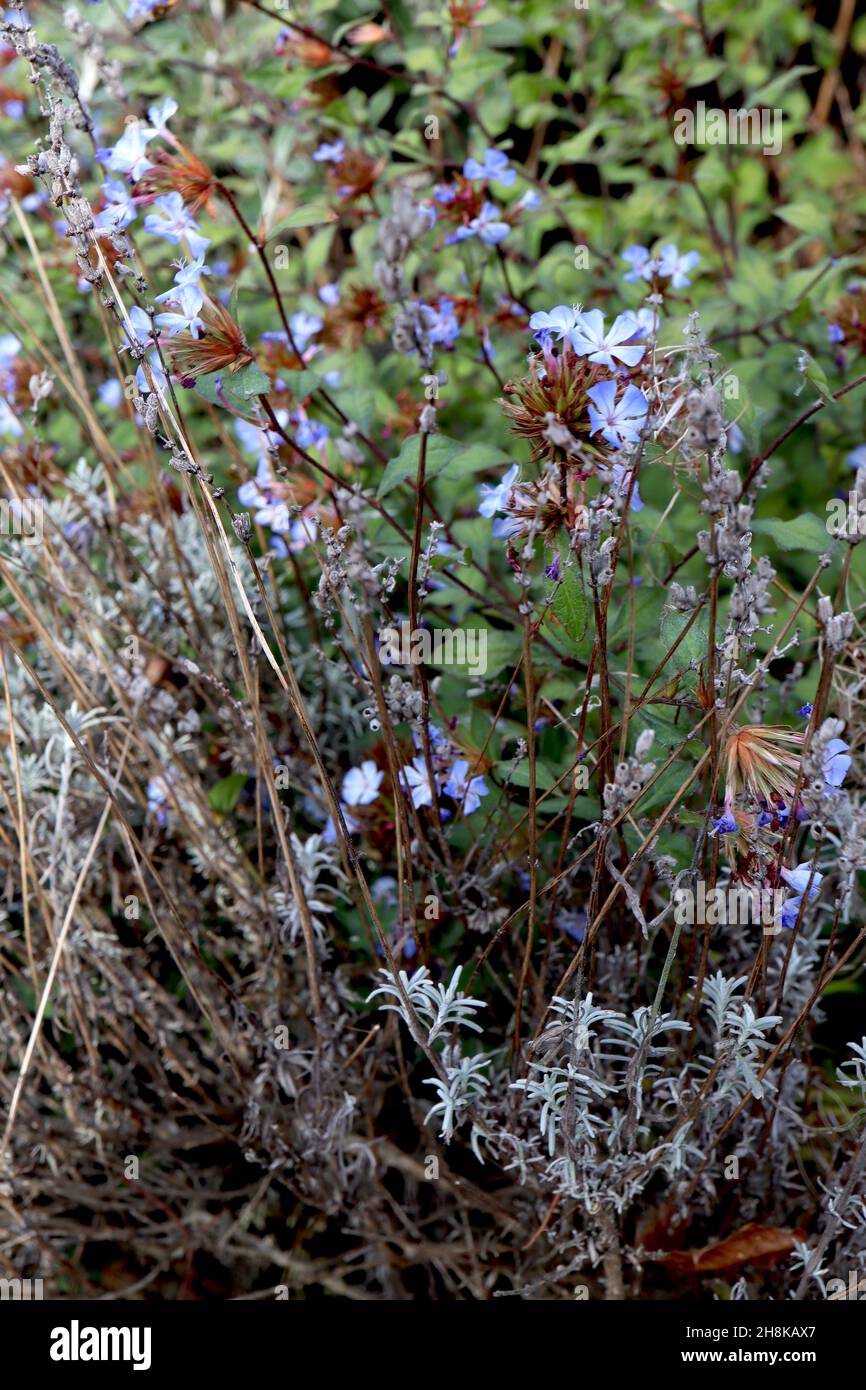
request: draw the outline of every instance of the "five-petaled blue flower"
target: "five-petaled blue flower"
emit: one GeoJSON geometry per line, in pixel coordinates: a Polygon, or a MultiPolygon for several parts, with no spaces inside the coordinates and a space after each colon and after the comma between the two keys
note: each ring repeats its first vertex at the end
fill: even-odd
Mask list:
{"type": "Polygon", "coordinates": [[[342,161],[344,154],[345,145],[343,140],[338,140],[332,144],[322,143],[312,155],[313,160],[317,162],[338,163],[342,161]]]}
{"type": "Polygon", "coordinates": [[[688,287],[691,283],[688,274],[700,261],[699,253],[692,251],[680,254],[675,245],[669,244],[662,247],[659,256],[659,274],[664,277],[670,277],[672,288],[677,289],[688,287]]]}
{"type": "Polygon", "coordinates": [[[171,335],[183,332],[188,333],[194,338],[199,338],[205,331],[205,324],[198,315],[203,303],[203,295],[196,286],[188,284],[179,289],[171,296],[171,302],[176,306],[176,311],[164,312],[156,315],[154,322],[159,329],[171,335]]]}
{"type": "Polygon", "coordinates": [[[418,306],[428,331],[431,343],[450,347],[460,334],[460,326],[455,315],[453,303],[441,297],[436,308],[422,304],[418,306]]]}
{"type": "Polygon", "coordinates": [[[590,436],[601,430],[603,438],[616,447],[638,438],[648,411],[648,403],[642,391],[630,383],[620,399],[616,400],[617,383],[613,380],[605,380],[586,392],[590,399],[589,413],[591,426],[590,436]]]}
{"type": "Polygon", "coordinates": [[[533,314],[530,319],[529,326],[536,334],[541,341],[549,340],[554,335],[559,342],[568,335],[575,326],[579,317],[579,310],[567,305],[557,305],[549,312],[540,311],[533,314]]]}
{"type": "Polygon", "coordinates": [[[494,180],[510,187],[514,182],[516,177],[516,171],[511,168],[507,157],[503,152],[492,148],[487,148],[484,152],[483,159],[480,163],[472,157],[466,160],[463,167],[463,177],[470,180],[485,179],[489,181],[494,180]]]}
{"type": "Polygon", "coordinates": [[[99,148],[96,153],[99,161],[112,171],[128,175],[133,181],[137,181],[152,164],[146,154],[147,143],[158,133],[141,121],[133,120],[127,126],[123,134],[113,147],[99,148]]]}
{"type": "Polygon", "coordinates": [[[464,816],[471,814],[480,807],[480,798],[488,794],[489,789],[482,776],[469,778],[469,761],[464,759],[456,759],[443,788],[445,793],[461,804],[464,816]]]}
{"type": "Polygon", "coordinates": [[[152,205],[152,210],[146,217],[144,223],[145,231],[163,238],[174,244],[185,242],[192,257],[197,258],[202,256],[210,243],[209,239],[199,232],[198,225],[185,205],[179,192],[173,191],[156,199],[152,205]]]}
{"type": "Polygon", "coordinates": [[[493,203],[485,202],[479,215],[445,239],[447,244],[462,241],[477,235],[482,242],[488,245],[496,245],[508,235],[510,228],[508,224],[500,220],[500,212],[493,203]]]}
{"type": "Polygon", "coordinates": [[[604,317],[600,310],[595,309],[578,315],[574,326],[570,333],[570,342],[579,356],[588,356],[590,361],[613,368],[617,365],[613,358],[630,367],[637,365],[641,360],[645,352],[644,346],[633,344],[627,345],[637,334],[639,326],[632,313],[623,313],[617,316],[606,334],[604,328],[604,317]]]}

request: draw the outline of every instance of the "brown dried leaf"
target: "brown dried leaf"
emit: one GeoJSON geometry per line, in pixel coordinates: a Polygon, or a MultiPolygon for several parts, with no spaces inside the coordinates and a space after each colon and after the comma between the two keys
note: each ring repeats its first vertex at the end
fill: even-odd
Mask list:
{"type": "Polygon", "coordinates": [[[670,1253],[664,1256],[660,1262],[678,1270],[702,1273],[730,1270],[747,1263],[771,1263],[787,1254],[793,1249],[795,1241],[804,1239],[805,1232],[800,1229],[791,1229],[763,1226],[757,1223],[749,1223],[724,1239],[696,1250],[670,1253]]]}

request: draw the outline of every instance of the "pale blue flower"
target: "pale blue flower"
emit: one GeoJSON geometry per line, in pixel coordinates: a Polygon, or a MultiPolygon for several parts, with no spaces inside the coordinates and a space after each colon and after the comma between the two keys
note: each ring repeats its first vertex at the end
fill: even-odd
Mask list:
{"type": "Polygon", "coordinates": [[[634,338],[637,330],[636,320],[630,313],[624,313],[617,316],[606,335],[604,329],[604,317],[598,309],[578,314],[575,326],[570,333],[570,341],[578,355],[588,356],[590,361],[613,368],[617,365],[613,358],[630,367],[638,365],[646,349],[639,345],[624,346],[627,341],[634,338]]]}
{"type": "Polygon", "coordinates": [[[192,258],[200,258],[211,242],[199,232],[198,225],[184,204],[180,192],[174,191],[156,199],[152,205],[152,211],[145,217],[144,228],[149,233],[163,238],[175,245],[184,240],[192,258]]]}
{"type": "Polygon", "coordinates": [[[820,886],[824,875],[808,863],[798,864],[795,869],[781,868],[780,875],[792,890],[802,897],[809,888],[809,898],[813,899],[818,896],[820,886]]]}
{"type": "Polygon", "coordinates": [[[624,316],[633,319],[636,326],[635,337],[641,339],[651,336],[658,331],[659,323],[658,315],[651,307],[642,307],[634,311],[626,311],[624,316]]]}
{"type": "Polygon", "coordinates": [[[557,305],[549,312],[540,311],[533,314],[530,319],[529,326],[540,338],[542,334],[549,336],[553,334],[559,342],[570,333],[578,321],[579,313],[574,307],[565,305],[557,305]]]}
{"type": "MultiPolygon", "coordinates": [[[[254,455],[262,455],[266,453],[268,445],[266,432],[256,425],[236,417],[234,421],[234,430],[244,453],[254,455]]],[[[263,462],[268,467],[266,457],[263,462]]],[[[242,487],[248,487],[245,483],[242,487]]],[[[252,505],[245,502],[244,505],[252,505]]]]}
{"type": "Polygon", "coordinates": [[[610,443],[618,447],[624,443],[638,438],[648,410],[648,403],[642,392],[632,384],[628,385],[620,400],[616,401],[616,381],[608,380],[600,383],[587,392],[591,402],[589,409],[592,436],[600,430],[604,438],[610,443]]]}
{"type": "Polygon", "coordinates": [[[118,409],[123,398],[122,384],[114,377],[97,386],[97,393],[101,402],[111,409],[118,409]]]}
{"type": "Polygon", "coordinates": [[[507,223],[500,220],[500,211],[491,203],[487,202],[483,206],[479,215],[467,225],[458,229],[446,238],[446,244],[463,241],[477,235],[482,242],[489,245],[496,245],[508,235],[510,228],[507,223]]]}
{"type": "Polygon", "coordinates": [[[4,396],[0,396],[0,437],[21,437],[24,432],[23,428],[4,396]]]}
{"type": "Polygon", "coordinates": [[[130,223],[138,214],[138,208],[126,183],[120,180],[106,179],[102,187],[102,193],[107,203],[111,205],[123,206],[130,214],[129,219],[130,223]]]}
{"type": "Polygon", "coordinates": [[[345,145],[343,140],[338,140],[332,144],[322,143],[312,155],[312,159],[317,162],[338,163],[343,159],[344,153],[345,145]]]}
{"type": "Polygon", "coordinates": [[[206,326],[198,315],[203,303],[203,295],[195,285],[185,285],[173,297],[171,302],[177,305],[177,312],[164,312],[157,315],[155,319],[156,326],[170,335],[188,331],[196,339],[203,334],[206,326]]]}
{"type": "Polygon", "coordinates": [[[319,447],[328,441],[329,435],[328,426],[318,421],[307,419],[301,419],[297,424],[295,435],[296,441],[300,447],[306,449],[319,447]]]}
{"type": "Polygon", "coordinates": [[[153,391],[164,394],[167,390],[168,380],[161,363],[157,350],[154,348],[151,352],[148,359],[151,380],[149,380],[143,363],[139,363],[135,376],[136,383],[140,394],[144,395],[153,391]]]}
{"type": "Polygon", "coordinates": [[[163,0],[131,0],[125,16],[130,20],[146,18],[159,4],[163,3],[163,0]]]}
{"type": "Polygon", "coordinates": [[[651,280],[656,263],[646,247],[635,243],[625,249],[620,258],[632,267],[623,277],[625,281],[630,282],[637,281],[638,279],[651,280]]]}
{"type": "Polygon", "coordinates": [[[159,103],[152,105],[148,108],[148,116],[156,134],[165,135],[167,128],[167,123],[178,110],[178,104],[171,96],[165,96],[159,103]]]}
{"type": "Polygon", "coordinates": [[[496,245],[506,238],[510,230],[507,223],[499,220],[500,214],[498,209],[492,203],[485,203],[479,215],[470,225],[483,243],[489,245],[496,245]]]}
{"type": "Polygon", "coordinates": [[[146,156],[146,146],[157,132],[140,121],[134,120],[127,125],[123,134],[113,147],[97,149],[97,159],[112,171],[125,174],[137,181],[152,164],[146,156]]]}
{"type": "Polygon", "coordinates": [[[718,817],[713,817],[712,821],[713,827],[712,835],[721,835],[738,832],[738,827],[732,811],[726,807],[722,815],[718,817]]]}
{"type": "Polygon", "coordinates": [[[443,788],[444,792],[462,805],[462,811],[465,816],[471,814],[480,807],[480,798],[488,794],[489,789],[483,777],[479,776],[469,778],[469,762],[464,759],[456,759],[443,788]]]}
{"type": "Polygon", "coordinates": [[[289,553],[296,554],[301,552],[316,539],[317,532],[316,524],[311,514],[303,514],[291,518],[287,531],[283,530],[280,534],[272,536],[269,549],[282,558],[287,558],[289,553]],[[288,536],[287,542],[283,536],[288,536]]]}
{"type": "Polygon", "coordinates": [[[21,351],[21,342],[14,334],[2,334],[0,338],[0,370],[7,371],[11,369],[15,359],[21,351]]]}
{"type": "Polygon", "coordinates": [[[460,334],[460,326],[455,315],[453,303],[441,297],[436,308],[422,304],[418,305],[428,331],[431,343],[450,347],[460,334]]]}
{"type": "Polygon", "coordinates": [[[510,167],[508,157],[501,151],[491,148],[487,148],[484,153],[482,163],[472,158],[467,159],[463,167],[463,177],[470,180],[484,179],[497,181],[507,186],[511,186],[516,178],[516,171],[510,167]]]}
{"type": "Polygon", "coordinates": [[[793,930],[795,926],[800,913],[800,909],[803,902],[802,896],[797,896],[786,900],[777,919],[781,922],[782,927],[787,930],[793,930]]]}
{"type": "Polygon", "coordinates": [[[695,250],[680,254],[675,244],[669,244],[662,247],[659,253],[659,274],[664,277],[670,277],[673,289],[679,289],[687,287],[691,284],[688,274],[700,261],[700,255],[695,250]]]}
{"type": "Polygon", "coordinates": [[[841,738],[835,738],[828,741],[824,754],[823,771],[825,783],[825,791],[832,792],[841,787],[846,775],[852,764],[852,760],[848,753],[848,746],[841,738]]]}
{"type": "Polygon", "coordinates": [[[263,490],[271,480],[270,462],[266,459],[262,459],[259,464],[256,478],[243,483],[238,489],[237,496],[240,505],[247,508],[260,508],[268,505],[268,499],[263,490]]]}
{"type": "Polygon", "coordinates": [[[137,215],[135,207],[130,203],[117,202],[109,205],[94,216],[93,223],[94,231],[97,236],[111,236],[127,227],[133,221],[137,215]]]}
{"type": "Polygon", "coordinates": [[[164,828],[168,819],[168,811],[170,800],[170,788],[176,779],[176,773],[173,767],[169,766],[165,773],[159,774],[148,782],[146,793],[148,811],[155,816],[157,823],[164,828]]]}
{"type": "Polygon", "coordinates": [[[560,912],[555,919],[556,925],[579,944],[583,941],[585,935],[587,923],[587,913],[585,909],[571,909],[560,912]]]}
{"type": "Polygon", "coordinates": [[[370,759],[362,762],[360,766],[351,768],[344,778],[342,788],[342,800],[349,806],[369,805],[378,798],[380,785],[384,777],[384,772],[378,769],[374,760],[370,759]]]}
{"type": "MultiPolygon", "coordinates": [[[[144,344],[153,338],[153,331],[150,317],[139,305],[133,305],[129,310],[129,320],[132,327],[132,335],[136,342],[144,344]]],[[[132,337],[125,326],[124,331],[128,340],[132,337]]]]}
{"type": "MultiPolygon", "coordinates": [[[[624,498],[628,495],[633,470],[626,468],[623,464],[616,462],[612,466],[613,478],[613,484],[624,498]]],[[[639,511],[643,509],[644,504],[640,496],[638,483],[636,481],[631,492],[630,510],[639,511]]]]}
{"type": "Polygon", "coordinates": [[[480,484],[481,499],[478,510],[481,516],[491,518],[498,512],[503,511],[507,505],[510,493],[513,489],[519,473],[519,464],[514,464],[506,473],[501,482],[497,485],[480,484]]]}
{"type": "MultiPolygon", "coordinates": [[[[361,826],[350,814],[347,807],[341,804],[342,816],[347,831],[351,834],[361,833],[361,826]]],[[[322,833],[323,842],[327,844],[334,844],[337,840],[337,833],[333,818],[329,815],[322,833]]],[[[286,548],[282,546],[282,558],[286,558],[286,548]]],[[[275,546],[271,546],[275,553],[281,554],[280,550],[275,546]]]]}
{"type": "Polygon", "coordinates": [[[290,317],[290,325],[292,336],[299,352],[304,352],[311,338],[321,330],[323,324],[321,319],[304,311],[298,311],[290,317]]]}
{"type": "Polygon", "coordinates": [[[726,427],[727,448],[731,453],[736,455],[742,452],[745,445],[745,437],[739,425],[734,422],[726,427]]]}
{"type": "Polygon", "coordinates": [[[400,780],[404,790],[411,796],[413,805],[416,809],[426,805],[432,805],[433,793],[424,757],[419,755],[400,770],[400,780]]]}
{"type": "Polygon", "coordinates": [[[190,286],[198,288],[200,279],[204,275],[210,275],[212,271],[204,264],[204,257],[187,262],[182,259],[172,263],[177,267],[173,287],[155,298],[157,303],[165,302],[176,298],[178,290],[190,286]]]}

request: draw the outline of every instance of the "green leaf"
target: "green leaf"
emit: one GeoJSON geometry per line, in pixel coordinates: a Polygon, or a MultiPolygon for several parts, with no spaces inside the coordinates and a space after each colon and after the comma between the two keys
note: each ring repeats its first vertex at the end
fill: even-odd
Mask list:
{"type": "Polygon", "coordinates": [[[233,773],[217,782],[208,792],[208,802],[212,810],[219,814],[224,815],[230,813],[236,805],[247,781],[247,775],[243,773],[233,773]]]}
{"type": "Polygon", "coordinates": [[[467,44],[460,52],[456,61],[452,67],[446,90],[450,95],[459,100],[477,99],[484,86],[495,78],[499,78],[512,64],[512,55],[470,49],[467,44]]]}
{"type": "MultiPolygon", "coordinates": [[[[484,653],[477,647],[481,663],[486,656],[486,667],[479,673],[476,662],[471,663],[476,667],[475,675],[482,674],[488,678],[504,668],[508,669],[509,675],[519,661],[522,642],[517,634],[479,625],[485,642],[484,653]]],[[[460,663],[453,660],[437,662],[434,658],[429,665],[442,668],[462,678],[469,678],[473,676],[473,672],[467,663],[460,663]]],[[[466,626],[475,626],[470,622],[466,626]]]]}
{"type": "MultiPolygon", "coordinates": [[[[707,620],[698,615],[671,659],[679,668],[691,662],[705,659],[707,655],[709,634],[707,620]]],[[[690,619],[691,615],[668,610],[662,613],[660,624],[660,636],[666,650],[672,647],[690,619]]]]}
{"type": "Polygon", "coordinates": [[[753,521],[751,525],[753,532],[768,535],[782,550],[802,550],[820,554],[829,548],[830,538],[825,524],[817,515],[806,513],[792,520],[786,520],[775,518],[753,521]]]}
{"type": "Polygon", "coordinates": [[[550,590],[554,591],[551,607],[553,615],[569,639],[575,646],[579,646],[586,630],[587,622],[587,605],[579,566],[576,562],[566,567],[563,556],[560,582],[550,581],[550,590]]]}
{"type": "Polygon", "coordinates": [[[715,81],[728,68],[725,60],[721,58],[706,58],[689,64],[688,77],[688,85],[693,90],[715,81]]]}
{"type": "Polygon", "coordinates": [[[370,386],[342,386],[335,394],[338,404],[343,413],[364,431],[369,432],[372,427],[376,404],[376,394],[370,386]]]}
{"type": "Polygon", "coordinates": [[[788,204],[776,209],[776,215],[781,219],[798,230],[825,240],[829,238],[831,228],[828,210],[814,202],[801,201],[788,204]]]}
{"type": "Polygon", "coordinates": [[[275,229],[270,234],[267,240],[272,241],[284,231],[330,223],[337,220],[336,212],[324,205],[311,204],[297,209],[292,213],[275,229]]]}
{"type": "Polygon", "coordinates": [[[254,363],[250,364],[232,377],[236,391],[247,399],[262,394],[267,394],[271,388],[270,378],[254,363]]]}
{"type": "MultiPolygon", "coordinates": [[[[504,783],[508,779],[511,786],[527,788],[530,784],[528,759],[525,759],[516,766],[509,780],[509,772],[512,767],[512,760],[501,761],[496,768],[497,777],[504,783]]],[[[538,790],[547,790],[553,787],[562,776],[562,774],[536,760],[536,786],[538,790]]],[[[567,790],[569,785],[567,777],[561,784],[567,790]]]]}
{"type": "Polygon", "coordinates": [[[760,106],[768,107],[779,98],[784,90],[795,83],[802,77],[815,73],[818,69],[814,66],[796,65],[786,72],[773,79],[751,95],[749,99],[745,104],[745,108],[760,106]]]}
{"type": "Polygon", "coordinates": [[[204,398],[225,408],[227,403],[243,414],[250,414],[250,402],[260,395],[269,393],[271,389],[270,378],[254,363],[252,363],[237,373],[224,373],[221,378],[219,395],[216,390],[216,382],[219,378],[215,375],[197,378],[196,388],[204,398]]]}
{"type": "Polygon", "coordinates": [[[631,728],[640,731],[645,724],[655,733],[655,744],[667,751],[682,744],[689,732],[689,718],[685,711],[681,709],[679,723],[676,719],[677,711],[669,706],[652,707],[644,704],[633,716],[631,728]]]}
{"type": "Polygon", "coordinates": [[[462,549],[453,553],[438,552],[430,558],[430,568],[435,571],[449,569],[467,565],[471,562],[471,552],[462,549]]]}
{"type": "Polygon", "coordinates": [[[555,163],[578,162],[584,161],[591,152],[596,138],[606,127],[608,122],[597,121],[588,125],[585,129],[556,145],[552,152],[555,163]]]}
{"type": "Polygon", "coordinates": [[[841,994],[843,995],[848,994],[855,995],[862,994],[863,990],[861,983],[855,980],[834,980],[827,984],[822,991],[822,997],[841,994]]]}
{"type": "Polygon", "coordinates": [[[311,395],[322,385],[322,379],[314,372],[305,368],[305,370],[284,370],[280,372],[280,378],[284,381],[294,397],[299,400],[311,395]]]}
{"type": "MultiPolygon", "coordinates": [[[[665,805],[673,799],[680,788],[687,780],[689,769],[684,758],[674,763],[664,771],[658,779],[637,801],[633,813],[636,817],[645,815],[655,808],[665,805]]],[[[689,795],[690,787],[684,795],[689,795]]]]}
{"type": "Polygon", "coordinates": [[[804,373],[805,377],[818,392],[820,399],[827,405],[833,405],[833,396],[826,373],[821,365],[806,354],[807,358],[804,373]]]}
{"type": "MultiPolygon", "coordinates": [[[[379,484],[378,497],[382,498],[401,482],[407,478],[416,478],[418,470],[421,435],[416,434],[405,440],[397,456],[389,461],[379,484]]],[[[426,461],[426,478],[432,478],[446,466],[460,451],[463,446],[457,441],[439,434],[428,437],[426,461]]]]}
{"type": "Polygon", "coordinates": [[[503,450],[496,446],[481,442],[477,442],[464,447],[441,471],[441,476],[447,479],[456,479],[465,475],[489,469],[499,469],[511,466],[512,460],[503,450]]]}
{"type": "MultiPolygon", "coordinates": [[[[509,464],[511,459],[500,449],[483,443],[465,444],[448,436],[438,434],[428,436],[425,477],[427,481],[442,476],[454,480],[466,474],[509,464]]],[[[405,440],[397,457],[389,461],[379,485],[378,496],[383,497],[406,478],[417,478],[421,435],[415,434],[405,440]]]]}

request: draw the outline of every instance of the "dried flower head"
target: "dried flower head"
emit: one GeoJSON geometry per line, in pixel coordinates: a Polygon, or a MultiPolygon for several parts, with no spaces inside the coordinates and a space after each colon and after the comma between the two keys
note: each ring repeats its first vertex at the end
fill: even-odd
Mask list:
{"type": "Polygon", "coordinates": [[[552,459],[565,457],[569,453],[551,439],[551,423],[564,427],[575,440],[587,441],[590,427],[587,392],[604,374],[604,369],[575,353],[570,346],[565,345],[559,355],[548,349],[531,359],[529,372],[525,377],[506,383],[505,391],[517,400],[499,402],[509,417],[512,432],[531,441],[534,460],[546,456],[552,459]]]}
{"type": "Polygon", "coordinates": [[[221,303],[206,298],[200,311],[200,317],[206,327],[202,337],[195,338],[189,333],[178,334],[161,341],[170,357],[174,371],[184,380],[194,379],[203,375],[227,371],[234,373],[250,363],[253,357],[241,329],[221,303]]]}
{"type": "Polygon", "coordinates": [[[733,814],[735,800],[740,794],[749,797],[765,812],[777,812],[787,819],[794,798],[796,783],[801,764],[800,754],[790,750],[802,748],[804,734],[780,727],[755,725],[741,728],[728,739],[725,754],[726,777],[725,794],[725,809],[727,814],[733,814]]]}
{"type": "Polygon", "coordinates": [[[147,152],[150,166],[134,186],[134,197],[147,203],[166,193],[179,192],[185,207],[194,215],[203,206],[212,216],[214,212],[213,196],[217,189],[217,180],[209,168],[191,151],[178,142],[176,151],[156,149],[147,152]]]}

